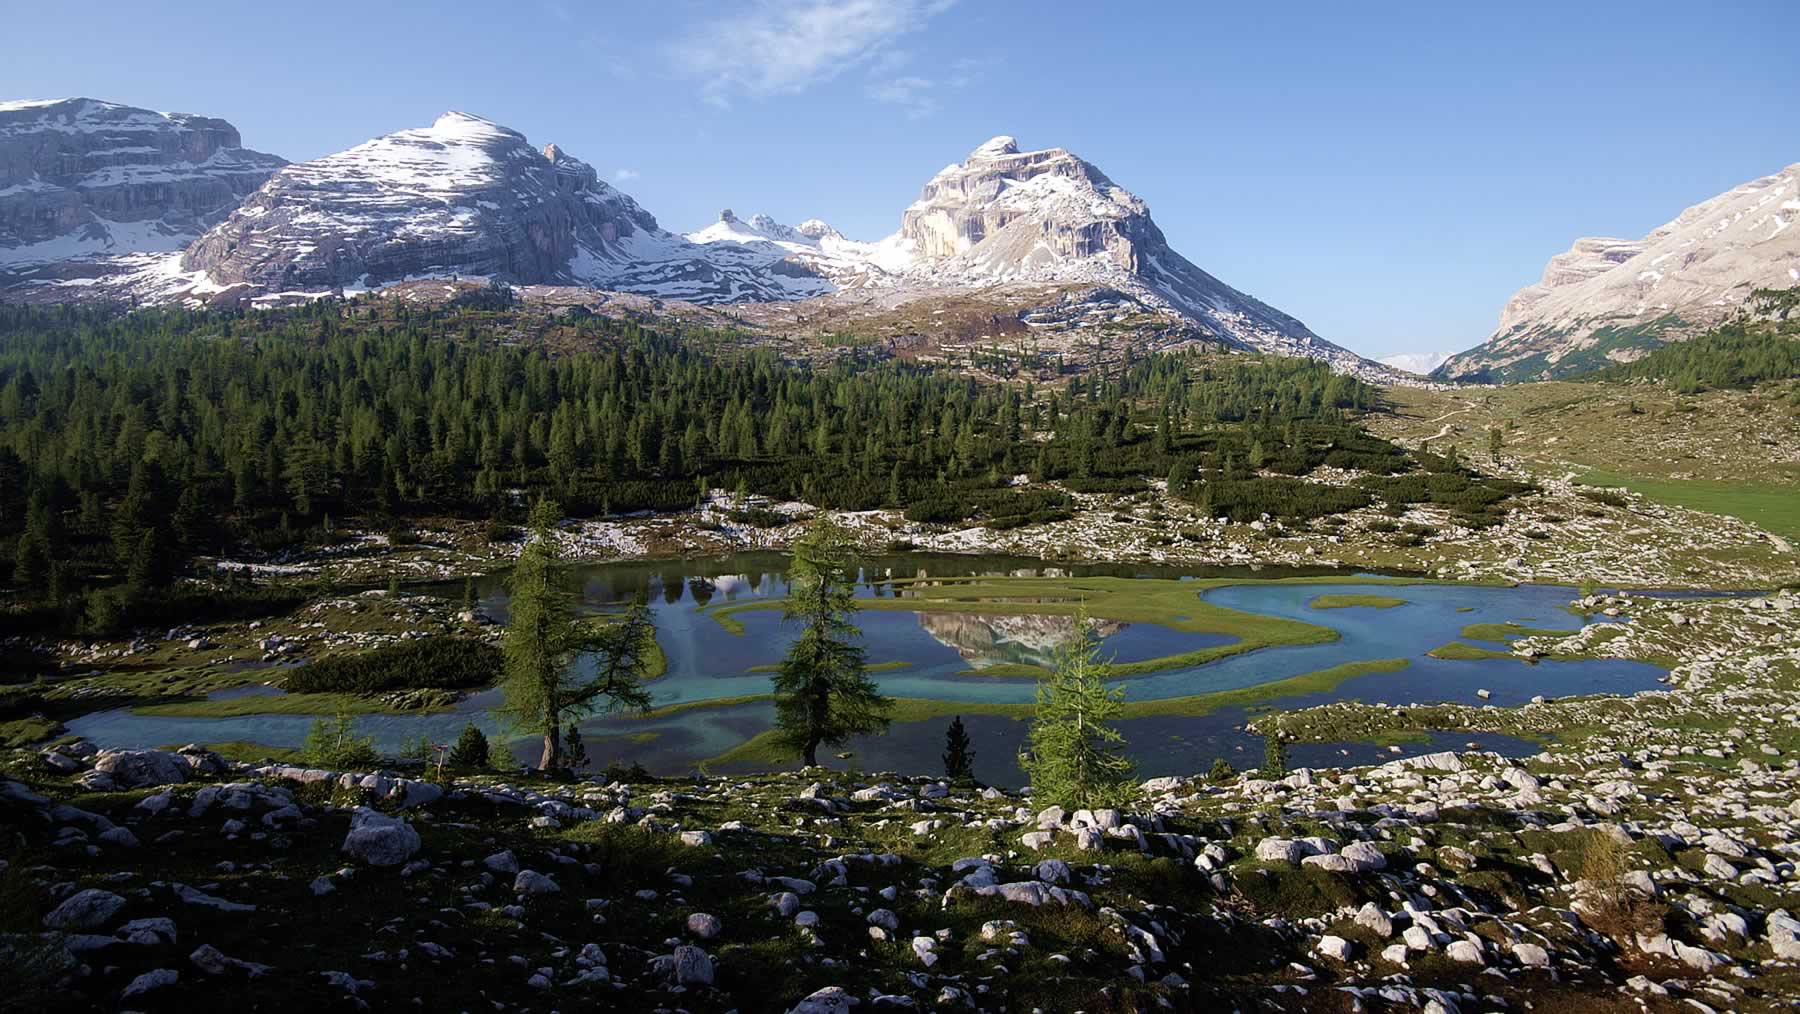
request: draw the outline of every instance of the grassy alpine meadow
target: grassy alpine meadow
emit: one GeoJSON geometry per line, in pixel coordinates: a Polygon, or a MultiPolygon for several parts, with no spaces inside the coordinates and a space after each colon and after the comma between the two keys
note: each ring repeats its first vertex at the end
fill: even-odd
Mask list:
{"type": "Polygon", "coordinates": [[[1771,465],[1760,472],[1785,478],[1786,482],[1770,482],[1757,477],[1736,478],[1729,480],[1690,478],[1682,479],[1635,475],[1597,469],[1586,472],[1579,479],[1581,485],[1600,488],[1624,488],[1658,502],[1704,512],[1742,518],[1790,540],[1800,540],[1800,467],[1792,465],[1771,465]]]}
{"type": "Polygon", "coordinates": [[[1389,609],[1404,605],[1406,600],[1395,597],[1366,594],[1326,594],[1315,597],[1308,602],[1309,608],[1321,610],[1355,608],[1389,609]]]}

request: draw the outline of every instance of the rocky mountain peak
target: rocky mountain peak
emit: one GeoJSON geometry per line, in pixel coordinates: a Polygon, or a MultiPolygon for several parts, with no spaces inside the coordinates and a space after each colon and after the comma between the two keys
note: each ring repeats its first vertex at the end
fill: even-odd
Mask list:
{"type": "Polygon", "coordinates": [[[412,278],[455,275],[499,278],[519,284],[577,285],[703,301],[790,298],[821,293],[826,285],[804,270],[768,271],[770,257],[733,249],[720,258],[665,230],[634,200],[599,178],[593,167],[554,144],[534,148],[521,133],[478,116],[452,110],[428,127],[397,131],[323,158],[289,167],[270,180],[225,221],[187,249],[180,266],[199,292],[240,285],[262,292],[311,293],[372,287],[412,278]]]}
{"type": "Polygon", "coordinates": [[[39,264],[84,256],[178,250],[219,219],[285,163],[277,157],[243,148],[238,130],[225,120],[185,113],[166,113],[87,98],[0,102],[0,265],[39,264]]]}
{"type": "Polygon", "coordinates": [[[1061,147],[1024,151],[1015,137],[1000,134],[975,148],[964,162],[945,167],[923,186],[919,198],[903,211],[898,232],[876,242],[849,241],[816,219],[794,229],[758,215],[747,224],[728,216],[687,238],[722,249],[761,250],[779,266],[798,262],[830,279],[839,288],[973,289],[1021,283],[1092,284],[1122,291],[1139,303],[1184,318],[1224,342],[1258,350],[1328,359],[1340,368],[1372,376],[1392,377],[1394,372],[1319,339],[1299,321],[1213,278],[1174,251],[1152,219],[1146,202],[1109,179],[1101,170],[1061,147]]]}
{"type": "Polygon", "coordinates": [[[985,142],[970,153],[969,160],[998,158],[1018,154],[1020,150],[1016,138],[1008,135],[998,135],[985,142]]]}
{"type": "Polygon", "coordinates": [[[447,143],[465,143],[486,144],[509,140],[523,141],[525,135],[488,119],[461,111],[451,110],[439,116],[427,131],[417,131],[408,133],[429,133],[437,136],[447,143]]]}

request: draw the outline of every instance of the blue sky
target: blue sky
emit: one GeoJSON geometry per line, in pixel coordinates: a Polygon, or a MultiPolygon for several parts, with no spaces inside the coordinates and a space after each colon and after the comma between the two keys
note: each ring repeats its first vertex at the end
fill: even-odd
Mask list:
{"type": "Polygon", "coordinates": [[[0,20],[12,40],[0,69],[0,98],[84,96],[229,118],[251,146],[299,161],[463,108],[589,160],[673,229],[692,231],[725,207],[794,222],[816,215],[857,239],[886,235],[929,176],[994,134],[1015,134],[1026,147],[1066,146],[1145,199],[1174,246],[1220,278],[1301,318],[1323,336],[1366,354],[1467,348],[1487,336],[1506,297],[1541,273],[1544,261],[1580,235],[1641,236],[1690,204],[1800,160],[1799,5],[1790,0],[1724,2],[1120,4],[964,0],[514,1],[508,4],[313,1],[301,4],[89,0],[81,4],[7,3],[0,20]]]}

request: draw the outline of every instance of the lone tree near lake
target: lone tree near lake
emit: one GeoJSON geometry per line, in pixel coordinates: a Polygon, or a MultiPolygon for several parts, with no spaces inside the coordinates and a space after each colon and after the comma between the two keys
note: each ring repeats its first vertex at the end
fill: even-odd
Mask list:
{"type": "Polygon", "coordinates": [[[597,712],[648,711],[652,698],[644,683],[653,653],[655,630],[646,604],[640,599],[616,619],[581,617],[576,612],[576,595],[558,587],[558,554],[551,527],[558,514],[555,505],[542,500],[532,511],[533,537],[520,556],[509,583],[509,619],[505,635],[501,717],[510,727],[542,736],[543,747],[538,769],[552,772],[563,767],[564,722],[597,712]],[[591,676],[578,672],[577,659],[584,654],[594,658],[591,676]]]}
{"type": "Polygon", "coordinates": [[[782,750],[800,755],[807,766],[815,766],[820,745],[841,745],[853,736],[886,731],[892,703],[866,674],[864,649],[854,641],[862,635],[852,621],[854,576],[853,544],[848,532],[825,516],[815,520],[796,545],[789,573],[790,589],[783,620],[800,620],[805,629],[788,650],[771,682],[776,700],[776,742],[782,750]]]}
{"type": "Polygon", "coordinates": [[[1085,610],[1076,615],[1074,636],[1059,648],[1053,674],[1038,683],[1035,714],[1026,752],[1019,761],[1030,779],[1034,801],[1090,808],[1122,806],[1136,797],[1136,766],[1124,756],[1125,738],[1110,722],[1121,716],[1125,690],[1108,686],[1112,665],[1100,659],[1100,643],[1089,627],[1085,610]]]}
{"type": "Polygon", "coordinates": [[[959,715],[955,716],[946,731],[946,750],[943,756],[945,777],[953,781],[968,781],[973,779],[973,760],[975,755],[970,738],[959,715]]]}

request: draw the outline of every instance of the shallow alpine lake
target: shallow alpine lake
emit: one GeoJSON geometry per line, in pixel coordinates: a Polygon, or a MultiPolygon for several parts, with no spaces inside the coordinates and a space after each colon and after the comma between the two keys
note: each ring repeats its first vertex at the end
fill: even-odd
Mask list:
{"type": "MultiPolygon", "coordinates": [[[[1519,705],[1536,695],[1628,694],[1655,688],[1664,671],[1648,664],[1614,660],[1543,661],[1437,659],[1425,653],[1462,637],[1464,625],[1513,623],[1572,631],[1585,622],[1564,609],[1576,590],[1557,586],[1502,587],[1362,580],[1342,571],[1191,569],[1059,565],[1030,560],[915,554],[869,560],[857,585],[863,645],[883,693],[906,700],[890,732],[844,745],[861,769],[935,773],[949,716],[961,713],[975,743],[977,777],[1004,785],[1022,781],[1014,759],[1025,735],[1035,676],[1074,629],[1073,606],[1087,602],[1104,652],[1126,668],[1151,669],[1121,679],[1136,714],[1119,723],[1145,776],[1203,771],[1219,756],[1242,768],[1260,763],[1261,741],[1241,731],[1256,710],[1298,708],[1347,699],[1396,704],[1457,702],[1519,705]],[[1167,714],[1148,704],[1267,685],[1349,664],[1403,659],[1405,668],[1272,691],[1260,700],[1222,702],[1202,715],[1191,701],[1167,714]],[[1321,595],[1377,595],[1403,601],[1392,607],[1312,608],[1321,595]],[[1297,631],[1319,643],[1282,643],[1240,652],[1241,640],[1292,639],[1297,631]]],[[[762,554],[705,560],[574,568],[569,581],[587,607],[601,612],[641,595],[650,603],[668,668],[652,685],[658,711],[649,717],[597,716],[580,724],[594,765],[639,762],[656,774],[683,774],[704,763],[715,773],[768,768],[771,762],[746,744],[770,727],[774,708],[767,700],[769,674],[796,632],[778,610],[786,591],[783,557],[762,554]]],[[[299,745],[313,719],[303,714],[197,718],[141,715],[122,708],[72,720],[69,731],[114,747],[240,741],[283,747],[299,745]]],[[[356,726],[386,750],[422,736],[449,743],[470,720],[496,734],[490,712],[499,692],[485,690],[443,713],[358,716],[356,726]]],[[[1397,755],[1370,743],[1297,745],[1293,765],[1367,763],[1397,755]]],[[[1401,746],[1405,754],[1476,745],[1516,755],[1536,752],[1528,742],[1490,734],[1457,734],[1401,746]]],[[[477,585],[484,612],[505,620],[504,582],[492,577],[477,585]]],[[[223,694],[276,694],[276,689],[254,684],[223,694]]],[[[451,598],[462,595],[459,585],[427,589],[451,598]]],[[[527,741],[519,742],[520,757],[536,758],[527,741]]]]}

